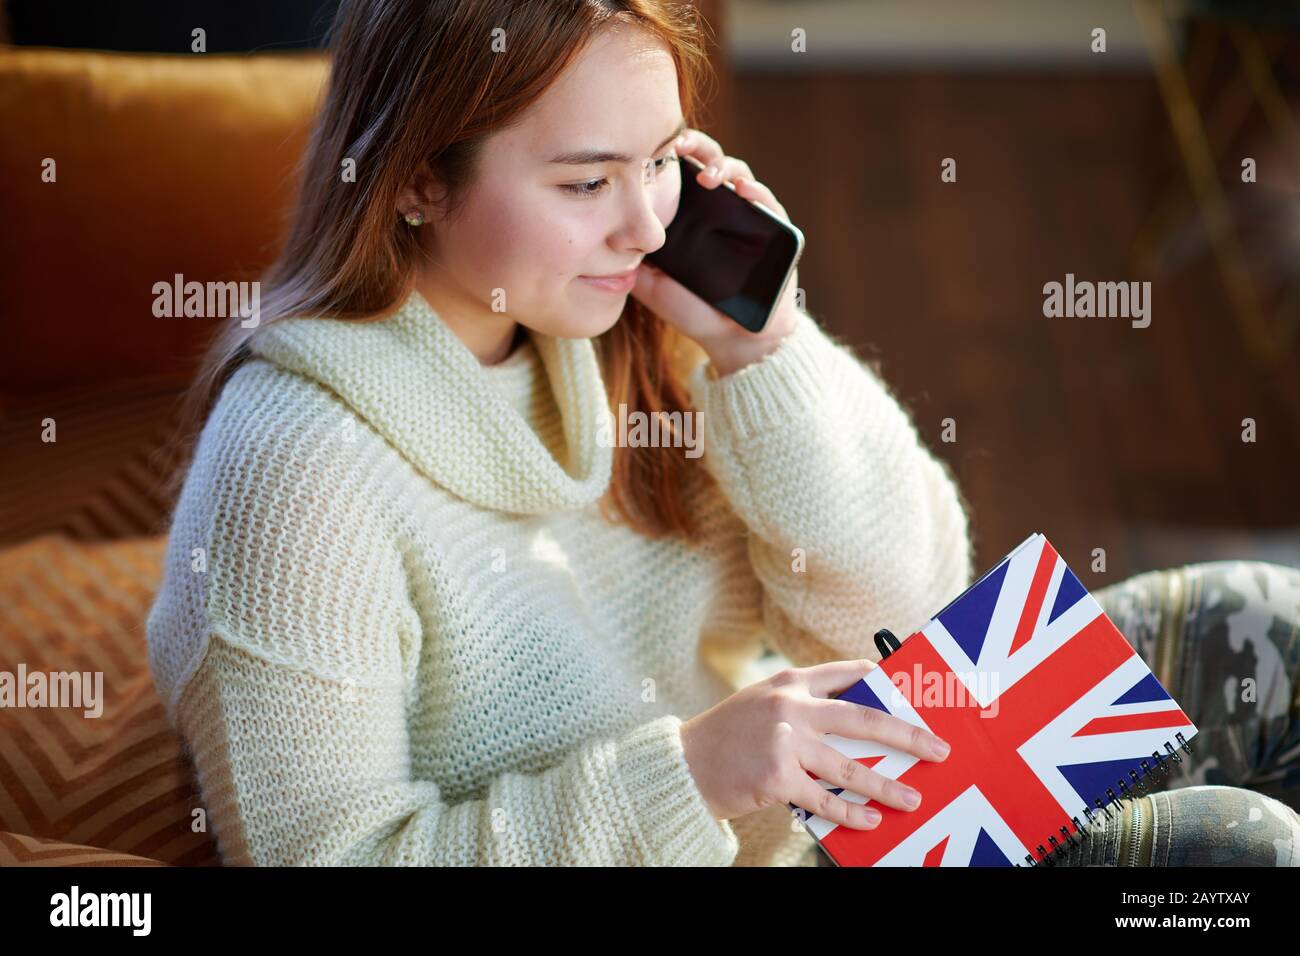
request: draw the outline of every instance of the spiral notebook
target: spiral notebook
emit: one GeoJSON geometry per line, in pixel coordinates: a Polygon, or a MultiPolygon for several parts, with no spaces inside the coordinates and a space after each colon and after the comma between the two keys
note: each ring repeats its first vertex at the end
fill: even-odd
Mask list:
{"type": "Polygon", "coordinates": [[[837,697],[879,709],[931,731],[952,745],[947,760],[935,763],[873,742],[827,734],[824,742],[863,765],[921,791],[923,803],[914,811],[898,810],[808,775],[848,802],[875,805],[884,819],[869,831],[840,825],[790,804],[827,855],[841,866],[1015,866],[1048,863],[1101,830],[1101,815],[1116,813],[1119,802],[1146,794],[1147,777],[1167,774],[1198,730],[1041,532],[1034,533],[905,641],[883,630],[875,636],[883,656],[878,667],[837,697]]]}

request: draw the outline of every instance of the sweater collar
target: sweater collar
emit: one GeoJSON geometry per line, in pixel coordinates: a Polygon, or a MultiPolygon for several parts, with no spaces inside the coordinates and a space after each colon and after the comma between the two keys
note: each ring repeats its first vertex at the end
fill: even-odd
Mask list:
{"type": "Polygon", "coordinates": [[[273,322],[254,334],[248,345],[252,352],[284,368],[314,380],[332,390],[430,480],[463,499],[490,510],[530,514],[580,509],[599,499],[610,483],[613,449],[597,435],[612,433],[612,417],[593,342],[587,338],[562,338],[527,332],[543,366],[564,427],[560,458],[550,452],[509,397],[493,385],[480,362],[415,288],[397,311],[378,321],[298,317],[273,322]]]}

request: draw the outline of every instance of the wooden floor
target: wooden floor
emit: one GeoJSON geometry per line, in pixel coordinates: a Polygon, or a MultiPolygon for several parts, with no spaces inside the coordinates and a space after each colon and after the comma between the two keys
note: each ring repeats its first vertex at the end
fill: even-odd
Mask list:
{"type": "Polygon", "coordinates": [[[736,110],[728,152],[745,159],[782,202],[808,238],[798,277],[811,313],[872,360],[913,415],[922,439],[952,466],[971,505],[979,574],[1034,530],[1044,532],[1090,589],[1140,571],[1201,560],[1242,557],[1300,565],[1300,356],[1293,352],[1284,369],[1262,374],[1248,357],[1210,254],[1197,244],[1194,218],[1181,262],[1145,270],[1134,243],[1164,190],[1185,182],[1155,81],[1142,75],[853,74],[738,76],[731,93],[736,110]],[[1151,326],[1134,329],[1126,318],[1044,318],[1043,285],[1069,273],[1084,281],[1151,281],[1151,326]],[[957,159],[957,182],[940,182],[942,158],[957,159]],[[1106,549],[1106,574],[1090,572],[1094,548],[1106,549]],[[940,442],[943,418],[956,420],[956,443],[940,442]],[[1257,442],[1242,442],[1242,418],[1256,421],[1257,442]]]}

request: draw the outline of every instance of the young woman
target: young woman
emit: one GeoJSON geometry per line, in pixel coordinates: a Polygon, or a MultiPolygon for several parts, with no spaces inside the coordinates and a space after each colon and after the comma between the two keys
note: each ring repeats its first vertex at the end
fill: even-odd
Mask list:
{"type": "MultiPolygon", "coordinates": [[[[747,166],[694,126],[703,61],[694,8],[644,0],[522,3],[357,0],[343,5],[331,36],[333,63],[286,246],[266,278],[260,325],[223,330],[192,393],[192,413],[207,416],[174,511],[164,582],[148,622],[151,666],[170,718],[189,746],[222,859],[232,864],[813,864],[819,855],[786,801],[853,827],[874,827],[877,811],[831,795],[810,774],[904,810],[909,789],[842,758],[820,741],[825,732],[876,738],[927,760],[943,759],[932,734],[832,697],[873,667],[875,628],[907,632],[971,583],[972,540],[960,491],[879,378],[794,304],[795,280],[765,331],[751,335],[642,262],[662,244],[679,199],[682,154],[713,167],[699,180],[786,213],[747,166]],[[691,457],[678,441],[611,443],[621,409],[671,414],[671,437],[698,413],[704,455],[691,457]],[[766,641],[794,666],[736,693],[735,677],[766,641]]],[[[1280,819],[1242,828],[1252,856],[1272,862],[1280,819]]]]}

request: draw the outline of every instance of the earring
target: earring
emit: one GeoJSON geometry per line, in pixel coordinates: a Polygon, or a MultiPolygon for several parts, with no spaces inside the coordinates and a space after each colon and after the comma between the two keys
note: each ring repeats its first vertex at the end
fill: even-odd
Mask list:
{"type": "Polygon", "coordinates": [[[412,212],[406,214],[404,218],[406,223],[411,226],[416,227],[424,224],[425,220],[423,212],[417,209],[412,212]]]}

